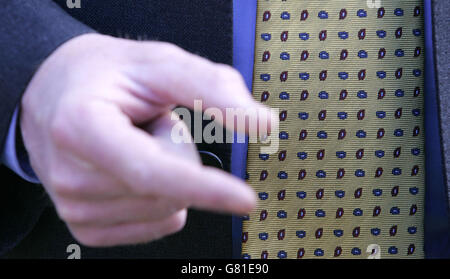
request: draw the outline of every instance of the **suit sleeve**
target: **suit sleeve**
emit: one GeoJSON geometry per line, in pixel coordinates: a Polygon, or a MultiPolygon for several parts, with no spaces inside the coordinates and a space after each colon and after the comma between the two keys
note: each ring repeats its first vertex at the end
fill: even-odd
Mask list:
{"type": "MultiPolygon", "coordinates": [[[[19,106],[21,97],[31,79],[41,63],[58,47],[72,38],[93,31],[86,26],[75,20],[50,0],[2,0],[0,10],[0,125],[0,148],[3,150],[8,131],[15,109],[19,106]]],[[[4,167],[0,165],[0,229],[0,254],[0,258],[20,243],[33,228],[43,211],[49,203],[48,197],[42,187],[29,184],[4,167]]]]}
{"type": "Polygon", "coordinates": [[[72,18],[50,0],[3,0],[0,12],[0,93],[1,98],[0,107],[0,146],[3,147],[13,113],[19,103],[21,96],[38,67],[56,48],[68,40],[76,36],[93,31],[84,25],[72,18]]]}

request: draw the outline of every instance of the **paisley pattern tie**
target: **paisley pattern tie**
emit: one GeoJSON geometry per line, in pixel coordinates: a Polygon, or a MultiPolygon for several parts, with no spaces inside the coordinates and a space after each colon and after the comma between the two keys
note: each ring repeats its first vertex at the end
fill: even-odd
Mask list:
{"type": "Polygon", "coordinates": [[[247,180],[259,195],[258,207],[243,219],[242,258],[420,258],[424,256],[424,140],[423,113],[424,25],[423,0],[368,1],[364,0],[258,0],[253,94],[255,99],[280,111],[280,148],[276,154],[261,154],[261,143],[250,143],[248,153],[247,180]]]}

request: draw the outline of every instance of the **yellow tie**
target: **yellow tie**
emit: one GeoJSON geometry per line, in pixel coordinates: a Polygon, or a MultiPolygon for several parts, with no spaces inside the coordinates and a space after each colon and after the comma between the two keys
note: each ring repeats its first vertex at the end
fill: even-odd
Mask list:
{"type": "Polygon", "coordinates": [[[275,154],[262,154],[260,143],[250,143],[248,153],[248,182],[259,195],[258,207],[243,219],[242,257],[255,259],[264,258],[422,258],[424,254],[424,145],[423,110],[424,28],[423,0],[368,1],[364,0],[258,0],[253,94],[255,99],[280,111],[280,150],[275,154]]]}

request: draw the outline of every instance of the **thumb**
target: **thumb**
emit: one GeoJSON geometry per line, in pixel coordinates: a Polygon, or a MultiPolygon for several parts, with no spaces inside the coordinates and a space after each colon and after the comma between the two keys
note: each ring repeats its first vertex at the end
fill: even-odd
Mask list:
{"type": "Polygon", "coordinates": [[[151,94],[155,94],[166,103],[180,105],[192,109],[214,112],[216,121],[228,127],[232,126],[234,130],[249,132],[250,129],[254,130],[265,122],[268,132],[270,132],[272,113],[268,108],[254,101],[240,73],[228,65],[218,64],[196,55],[190,53],[172,44],[153,42],[141,42],[139,48],[133,55],[139,55],[141,59],[139,63],[139,74],[134,77],[149,90],[151,94]],[[246,122],[244,126],[235,125],[239,117],[246,122]],[[228,115],[232,121],[225,121],[228,115]],[[222,117],[217,116],[219,111],[222,117]],[[232,117],[234,113],[237,117],[232,117]],[[253,127],[248,126],[253,123],[253,127]]]}

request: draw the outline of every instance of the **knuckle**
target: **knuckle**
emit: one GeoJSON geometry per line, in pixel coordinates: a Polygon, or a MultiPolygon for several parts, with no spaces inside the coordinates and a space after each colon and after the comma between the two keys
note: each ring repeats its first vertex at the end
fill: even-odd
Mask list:
{"type": "Polygon", "coordinates": [[[241,80],[241,76],[239,72],[231,67],[232,66],[224,65],[217,65],[218,66],[215,66],[214,74],[210,77],[212,77],[212,81],[215,86],[223,86],[229,83],[235,82],[241,80]]]}
{"type": "Polygon", "coordinates": [[[152,53],[152,55],[156,55],[159,57],[161,57],[169,59],[176,59],[173,57],[177,57],[182,53],[182,49],[174,44],[166,42],[157,42],[155,47],[156,49],[155,53],[152,53]]]}
{"type": "Polygon", "coordinates": [[[63,113],[63,115],[59,115],[53,118],[50,123],[49,128],[49,134],[51,139],[58,145],[63,145],[68,142],[71,136],[70,130],[67,124],[66,118],[63,113]]]}
{"type": "Polygon", "coordinates": [[[70,196],[76,193],[77,191],[76,187],[68,177],[64,175],[59,172],[54,171],[50,173],[49,183],[56,194],[62,195],[66,195],[70,196]]]}
{"type": "Polygon", "coordinates": [[[67,204],[61,204],[57,209],[59,215],[61,219],[68,223],[73,224],[80,224],[87,223],[91,222],[91,216],[89,213],[89,211],[84,208],[80,206],[73,205],[67,204]]]}
{"type": "Polygon", "coordinates": [[[82,131],[84,131],[86,123],[94,117],[98,111],[96,111],[95,104],[87,102],[81,103],[75,100],[70,101],[66,100],[56,111],[49,124],[49,131],[50,137],[58,146],[69,147],[77,144],[77,140],[82,131]]]}
{"type": "Polygon", "coordinates": [[[218,77],[223,79],[226,80],[237,80],[241,78],[241,74],[235,69],[232,67],[228,65],[220,65],[218,69],[218,77]]]}
{"type": "Polygon", "coordinates": [[[74,169],[70,168],[56,167],[49,171],[48,180],[45,184],[48,185],[57,196],[72,198],[77,198],[86,196],[90,193],[95,192],[96,186],[89,178],[85,178],[80,175],[74,175],[73,173],[74,169]]]}

